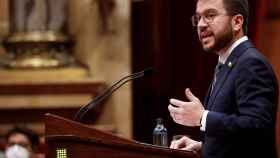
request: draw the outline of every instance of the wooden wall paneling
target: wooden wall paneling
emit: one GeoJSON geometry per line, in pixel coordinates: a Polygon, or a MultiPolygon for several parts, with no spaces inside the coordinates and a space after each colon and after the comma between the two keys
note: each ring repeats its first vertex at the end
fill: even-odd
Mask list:
{"type": "Polygon", "coordinates": [[[259,48],[261,47],[261,35],[264,29],[264,24],[268,7],[268,1],[260,0],[249,0],[250,4],[250,8],[249,27],[249,36],[253,41],[256,47],[259,48]]]}
{"type": "MultiPolygon", "coordinates": [[[[280,2],[277,0],[267,1],[269,10],[268,8],[266,15],[266,18],[263,24],[265,25],[264,29],[261,34],[262,38],[261,41],[261,48],[265,55],[269,60],[271,63],[273,68],[276,73],[278,78],[278,83],[280,80],[280,64],[279,62],[280,58],[279,51],[280,47],[279,45],[280,37],[280,33],[279,29],[280,25],[280,2]]],[[[278,104],[277,120],[276,125],[276,147],[278,154],[279,157],[280,155],[280,109],[278,104]]],[[[279,101],[280,99],[280,94],[279,96],[279,101]]]]}
{"type": "Polygon", "coordinates": [[[269,0],[271,1],[267,1],[268,5],[268,12],[269,16],[274,16],[272,17],[278,16],[279,18],[280,14],[280,1],[278,0],[269,0]]]}
{"type": "Polygon", "coordinates": [[[138,71],[151,66],[158,70],[154,76],[133,82],[133,89],[134,107],[133,111],[134,125],[134,135],[135,139],[150,143],[152,135],[152,130],[155,125],[155,119],[158,117],[167,117],[167,108],[166,91],[171,90],[170,79],[174,76],[170,75],[170,67],[172,60],[169,49],[169,16],[168,0],[157,0],[153,1],[143,1],[132,3],[132,18],[133,60],[133,70],[138,71]],[[162,103],[160,98],[164,98],[166,102],[162,103]]]}
{"type": "MultiPolygon", "coordinates": [[[[43,127],[43,122],[42,118],[45,113],[51,113],[63,116],[72,119],[81,106],[85,105],[91,101],[95,97],[103,91],[106,87],[104,81],[91,81],[87,81],[82,83],[76,82],[46,82],[41,83],[35,82],[20,82],[0,83],[0,137],[4,135],[8,128],[3,128],[17,124],[24,124],[33,127],[37,125],[36,127],[43,127]]],[[[96,122],[103,111],[103,108],[93,109],[95,110],[90,111],[88,115],[85,116],[87,123],[92,124],[96,122]]],[[[44,128],[37,128],[33,130],[36,130],[40,135],[44,134],[44,128]]]]}

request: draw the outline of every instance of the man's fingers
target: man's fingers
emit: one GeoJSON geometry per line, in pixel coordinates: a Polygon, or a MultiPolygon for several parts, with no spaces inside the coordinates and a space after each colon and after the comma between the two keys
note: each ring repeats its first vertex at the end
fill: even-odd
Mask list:
{"type": "Polygon", "coordinates": [[[182,145],[181,142],[180,143],[178,139],[174,145],[174,149],[180,149],[182,145]]]}
{"type": "Polygon", "coordinates": [[[186,149],[184,150],[190,151],[194,151],[194,144],[190,144],[184,148],[186,149]]]}
{"type": "Polygon", "coordinates": [[[187,99],[188,99],[192,102],[198,99],[197,98],[197,97],[193,95],[189,88],[188,87],[185,91],[185,92],[187,99]]]}
{"type": "Polygon", "coordinates": [[[173,117],[175,113],[179,113],[180,109],[179,111],[179,108],[175,107],[174,106],[170,104],[168,107],[168,109],[172,115],[173,117]]]}
{"type": "Polygon", "coordinates": [[[175,149],[174,146],[176,142],[177,141],[172,141],[170,147],[171,149],[175,149]]]}
{"type": "Polygon", "coordinates": [[[179,149],[178,146],[179,148],[178,144],[178,140],[173,140],[171,143],[170,148],[175,149],[179,149]]]}
{"type": "Polygon", "coordinates": [[[181,101],[176,99],[170,99],[170,104],[176,106],[174,107],[179,107],[183,106],[186,102],[181,101]]]}
{"type": "Polygon", "coordinates": [[[183,136],[183,137],[178,140],[177,140],[175,145],[176,149],[186,148],[184,147],[186,147],[188,142],[187,141],[188,138],[185,136],[183,136]]]}

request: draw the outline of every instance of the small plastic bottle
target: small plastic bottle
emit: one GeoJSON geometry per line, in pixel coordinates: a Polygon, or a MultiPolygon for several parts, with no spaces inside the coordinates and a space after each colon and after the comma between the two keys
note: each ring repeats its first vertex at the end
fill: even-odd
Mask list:
{"type": "Polygon", "coordinates": [[[163,119],[161,118],[159,118],[156,120],[157,124],[155,128],[154,127],[153,136],[153,145],[164,146],[164,147],[168,147],[168,135],[167,130],[164,126],[163,123],[163,119]]]}

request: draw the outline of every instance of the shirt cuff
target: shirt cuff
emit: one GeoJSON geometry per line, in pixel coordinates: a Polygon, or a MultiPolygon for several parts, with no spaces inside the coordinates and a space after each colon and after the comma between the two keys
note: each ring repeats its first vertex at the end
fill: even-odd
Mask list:
{"type": "Polygon", "coordinates": [[[203,113],[202,117],[201,122],[200,130],[204,132],[206,129],[206,122],[207,116],[209,111],[207,110],[206,109],[203,113]]]}

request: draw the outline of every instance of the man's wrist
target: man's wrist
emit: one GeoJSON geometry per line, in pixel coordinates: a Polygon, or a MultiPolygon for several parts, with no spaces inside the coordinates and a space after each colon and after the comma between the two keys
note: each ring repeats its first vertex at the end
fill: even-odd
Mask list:
{"type": "Polygon", "coordinates": [[[209,111],[207,110],[206,109],[203,113],[202,118],[201,116],[200,129],[201,131],[205,131],[206,129],[206,122],[207,116],[209,111]]]}
{"type": "Polygon", "coordinates": [[[203,111],[199,121],[199,127],[203,126],[202,125],[202,123],[203,113],[206,111],[203,111]]]}

